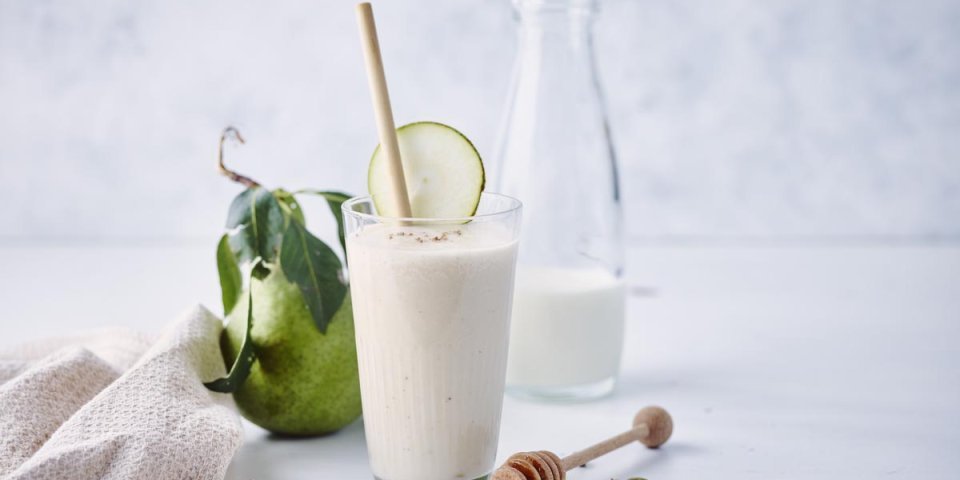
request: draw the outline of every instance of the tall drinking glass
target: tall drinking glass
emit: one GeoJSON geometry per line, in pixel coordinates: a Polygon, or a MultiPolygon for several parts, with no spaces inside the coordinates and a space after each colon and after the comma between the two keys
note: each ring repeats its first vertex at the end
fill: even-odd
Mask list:
{"type": "Polygon", "coordinates": [[[371,467],[375,478],[382,480],[448,480],[484,478],[493,470],[501,415],[521,208],[520,202],[510,197],[484,193],[475,216],[449,219],[402,219],[377,216],[371,197],[354,198],[343,204],[365,428],[371,467]]]}

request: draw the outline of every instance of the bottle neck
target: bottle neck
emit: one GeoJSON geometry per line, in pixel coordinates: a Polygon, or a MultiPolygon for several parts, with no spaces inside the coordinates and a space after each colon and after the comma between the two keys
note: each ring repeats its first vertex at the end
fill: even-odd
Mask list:
{"type": "Polygon", "coordinates": [[[514,5],[517,19],[519,23],[520,40],[523,45],[532,42],[538,44],[544,39],[550,38],[550,43],[558,48],[583,48],[586,52],[590,47],[592,32],[592,24],[597,8],[596,0],[515,0],[514,5]]]}

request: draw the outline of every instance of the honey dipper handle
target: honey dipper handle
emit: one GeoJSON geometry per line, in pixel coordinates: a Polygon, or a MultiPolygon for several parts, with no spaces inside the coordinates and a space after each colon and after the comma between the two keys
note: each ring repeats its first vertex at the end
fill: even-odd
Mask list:
{"type": "Polygon", "coordinates": [[[672,434],[673,424],[672,418],[666,410],[657,406],[649,406],[642,409],[635,415],[633,423],[634,428],[570,455],[561,460],[562,468],[566,471],[584,464],[623,446],[633,441],[638,441],[650,448],[657,448],[668,440],[672,434]]]}
{"type": "Polygon", "coordinates": [[[564,471],[568,471],[584,464],[630,443],[646,437],[649,433],[649,429],[645,423],[632,429],[600,442],[582,450],[576,452],[563,458],[561,462],[564,471]]]}

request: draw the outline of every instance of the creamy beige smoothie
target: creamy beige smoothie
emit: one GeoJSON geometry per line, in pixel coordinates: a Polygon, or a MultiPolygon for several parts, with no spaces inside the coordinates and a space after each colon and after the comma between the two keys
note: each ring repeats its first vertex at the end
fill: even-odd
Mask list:
{"type": "Polygon", "coordinates": [[[474,479],[489,474],[494,466],[499,429],[505,373],[517,244],[515,234],[500,224],[489,222],[473,222],[442,226],[404,226],[381,224],[363,225],[347,237],[347,245],[361,383],[364,424],[373,475],[382,480],[437,480],[474,479]]]}

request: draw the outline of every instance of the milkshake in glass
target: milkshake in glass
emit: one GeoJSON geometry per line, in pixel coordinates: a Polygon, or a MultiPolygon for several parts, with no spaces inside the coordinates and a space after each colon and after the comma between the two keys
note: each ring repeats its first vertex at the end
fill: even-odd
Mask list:
{"type": "Polygon", "coordinates": [[[343,205],[366,437],[372,471],[379,480],[446,480],[483,478],[494,469],[504,386],[521,204],[510,197],[484,193],[475,216],[453,219],[397,219],[377,216],[370,197],[354,198],[343,205]]]}

